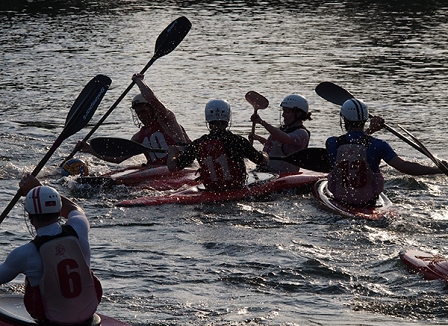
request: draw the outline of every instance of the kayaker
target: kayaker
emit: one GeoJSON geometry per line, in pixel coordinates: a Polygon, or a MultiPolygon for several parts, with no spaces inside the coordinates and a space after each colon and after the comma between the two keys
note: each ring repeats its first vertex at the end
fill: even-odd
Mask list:
{"type": "MultiPolygon", "coordinates": [[[[134,124],[141,129],[130,139],[148,147],[156,149],[167,149],[171,146],[178,145],[185,145],[191,141],[182,126],[178,123],[175,114],[164,105],[155,95],[148,85],[144,82],[144,75],[140,74],[134,74],[132,79],[138,86],[141,93],[133,97],[131,110],[134,124]]],[[[103,160],[113,163],[120,163],[129,158],[131,156],[104,157],[96,154],[87,142],[79,141],[77,145],[77,149],[82,152],[90,153],[103,160]]],[[[143,154],[147,157],[147,165],[166,165],[167,159],[167,153],[161,153],[147,152],[143,154]]]]}
{"type": "MultiPolygon", "coordinates": [[[[264,127],[270,134],[267,139],[261,136],[254,134],[249,134],[249,139],[257,140],[264,145],[263,151],[267,153],[271,156],[286,156],[300,150],[308,147],[310,137],[310,133],[302,123],[306,120],[312,120],[308,102],[304,96],[292,94],[284,98],[280,105],[282,111],[283,123],[280,127],[276,127],[265,121],[256,113],[251,116],[251,121],[264,127]]],[[[295,173],[299,171],[300,167],[280,160],[271,160],[269,164],[259,168],[263,170],[278,173],[295,173]]]]}
{"type": "Polygon", "coordinates": [[[436,167],[425,166],[415,162],[407,161],[399,157],[389,144],[384,141],[369,135],[383,127],[384,120],[378,116],[371,122],[368,130],[364,131],[365,124],[369,117],[368,107],[361,100],[355,99],[349,99],[343,103],[340,111],[341,121],[347,133],[338,137],[331,137],[327,139],[326,146],[333,168],[328,175],[328,187],[336,199],[347,204],[359,206],[373,206],[384,187],[384,180],[379,168],[380,161],[382,160],[399,171],[411,175],[420,175],[439,174],[443,172],[436,167]]]}
{"type": "Polygon", "coordinates": [[[88,239],[89,223],[82,209],[76,204],[58,193],[54,188],[41,185],[40,181],[32,175],[28,174],[23,176],[19,184],[22,194],[26,194],[24,206],[28,216],[28,221],[33,226],[29,228],[31,234],[38,233],[32,241],[13,250],[0,267],[0,285],[9,282],[21,273],[25,275],[25,288],[24,303],[27,310],[32,317],[40,321],[50,321],[58,324],[71,325],[78,324],[90,320],[95,312],[102,296],[101,284],[93,274],[90,268],[90,248],[88,239]],[[60,216],[67,219],[66,223],[61,225],[57,222],[60,216]]]}
{"type": "Polygon", "coordinates": [[[267,164],[269,161],[267,154],[256,150],[246,138],[234,134],[228,130],[231,114],[231,109],[229,103],[223,100],[218,99],[209,101],[206,105],[205,110],[205,117],[210,132],[189,144],[180,153],[174,149],[170,150],[168,161],[168,168],[172,171],[177,171],[182,169],[192,163],[196,158],[200,166],[200,177],[206,189],[213,191],[218,191],[244,188],[247,176],[244,158],[247,158],[257,164],[267,164]]]}

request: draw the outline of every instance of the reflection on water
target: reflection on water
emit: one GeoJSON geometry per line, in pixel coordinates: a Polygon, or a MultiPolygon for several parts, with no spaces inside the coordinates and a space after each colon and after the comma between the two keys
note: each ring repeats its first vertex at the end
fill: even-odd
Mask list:
{"type": "MultiPolygon", "coordinates": [[[[309,99],[313,120],[306,123],[311,132],[311,147],[322,147],[327,136],[340,134],[338,107],[319,98],[313,91],[317,84],[326,80],[334,82],[368,103],[372,112],[384,116],[391,125],[402,124],[424,142],[435,154],[446,155],[446,107],[447,27],[444,3],[440,1],[345,1],[320,3],[316,1],[96,1],[3,1],[0,10],[0,54],[0,137],[2,151],[0,158],[0,207],[5,207],[17,190],[17,181],[24,172],[31,171],[45,154],[62,129],[67,112],[86,83],[95,75],[101,73],[112,77],[113,83],[89,126],[63,143],[40,174],[41,178],[76,200],[84,207],[92,224],[91,236],[95,273],[101,277],[105,291],[101,310],[136,325],[160,324],[223,325],[294,324],[365,325],[444,322],[446,314],[440,294],[446,291],[441,283],[423,281],[420,276],[409,273],[398,260],[398,252],[405,248],[427,249],[448,256],[446,241],[448,196],[445,176],[410,177],[384,166],[387,193],[403,214],[401,218],[378,223],[348,220],[322,210],[308,192],[276,194],[266,201],[192,206],[173,205],[149,208],[118,209],[114,207],[115,200],[140,195],[159,195],[149,190],[133,191],[124,187],[82,193],[70,190],[69,182],[61,178],[57,167],[62,160],[129,85],[132,74],[141,70],[152,57],[157,36],[175,18],[184,15],[192,21],[192,29],[184,40],[173,52],[153,63],[145,77],[159,98],[174,111],[192,139],[207,132],[203,114],[205,103],[212,98],[226,98],[232,105],[232,131],[246,136],[251,127],[249,118],[254,109],[243,99],[246,91],[255,90],[270,100],[270,107],[259,114],[274,125],[280,121],[279,102],[288,93],[301,93],[309,99]]],[[[129,112],[130,100],[135,93],[133,88],[94,135],[129,138],[136,131],[129,112]]],[[[2,260],[13,247],[30,240],[23,219],[23,208],[18,204],[2,225],[0,256],[2,260]]],[[[383,130],[377,136],[390,142],[402,157],[430,164],[429,160],[392,135],[383,130]]],[[[92,172],[98,174],[118,167],[83,155],[92,172]]],[[[122,165],[140,164],[143,158],[134,157],[122,165]]],[[[0,287],[1,292],[15,292],[17,285],[0,287]]]]}

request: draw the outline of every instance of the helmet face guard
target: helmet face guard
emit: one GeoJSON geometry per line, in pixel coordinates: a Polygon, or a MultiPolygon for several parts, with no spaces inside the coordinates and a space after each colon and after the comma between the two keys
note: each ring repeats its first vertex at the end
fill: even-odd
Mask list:
{"type": "Polygon", "coordinates": [[[54,188],[46,186],[39,186],[30,190],[26,196],[25,201],[25,209],[29,214],[36,215],[59,213],[62,208],[62,203],[61,198],[59,194],[54,188]]]}

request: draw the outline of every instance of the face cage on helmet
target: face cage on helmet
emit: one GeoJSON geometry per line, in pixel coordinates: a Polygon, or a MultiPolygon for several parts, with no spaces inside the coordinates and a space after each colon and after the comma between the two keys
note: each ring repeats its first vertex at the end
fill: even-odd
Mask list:
{"type": "MultiPolygon", "coordinates": [[[[231,115],[230,115],[228,124],[226,130],[230,130],[232,121],[232,119],[231,115]]],[[[211,129],[209,124],[211,123],[209,121],[208,123],[206,119],[206,125],[208,130],[210,131],[211,129]]],[[[216,121],[218,120],[213,120],[216,121]]],[[[213,122],[212,120],[211,122],[213,122]]]]}
{"type": "Polygon", "coordinates": [[[132,119],[134,124],[137,128],[141,128],[142,127],[142,123],[140,119],[138,117],[133,108],[133,106],[131,106],[130,111],[131,109],[132,119]]]}
{"type": "MultiPolygon", "coordinates": [[[[302,109],[296,108],[289,108],[280,106],[279,114],[280,126],[280,127],[284,127],[285,125],[283,119],[283,110],[284,108],[294,110],[294,113],[295,117],[296,117],[298,109],[299,110],[300,110],[304,113],[302,114],[307,114],[302,109]]],[[[291,124],[293,124],[299,120],[300,119],[295,118],[295,119],[293,123],[291,124]]]]}

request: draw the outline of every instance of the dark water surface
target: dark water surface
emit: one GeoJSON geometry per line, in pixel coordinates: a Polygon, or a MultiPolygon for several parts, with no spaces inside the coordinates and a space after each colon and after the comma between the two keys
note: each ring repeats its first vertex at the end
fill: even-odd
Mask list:
{"type": "MultiPolygon", "coordinates": [[[[140,71],[152,57],[157,36],[175,18],[184,15],[192,22],[192,29],[175,51],[157,60],[147,72],[146,79],[161,100],[172,109],[193,140],[207,131],[203,115],[204,104],[212,98],[225,98],[232,104],[232,131],[247,136],[251,127],[249,118],[253,110],[243,97],[247,91],[254,90],[266,96],[272,105],[259,114],[268,122],[279,123],[279,103],[288,93],[300,93],[308,98],[314,119],[306,124],[312,133],[311,147],[322,147],[326,138],[341,133],[337,107],[317,96],[313,90],[321,81],[331,81],[342,86],[369,105],[372,113],[382,115],[392,127],[401,124],[422,140],[433,153],[446,159],[448,40],[447,6],[441,1],[332,1],[321,3],[310,1],[211,1],[206,3],[191,1],[2,1],[0,8],[0,142],[0,207],[6,207],[14,195],[22,172],[31,172],[60,134],[68,111],[85,84],[96,74],[107,74],[114,82],[88,127],[62,143],[40,174],[41,179],[77,201],[84,207],[91,222],[92,266],[105,288],[100,311],[135,325],[396,325],[447,324],[447,287],[441,281],[428,281],[408,271],[397,256],[402,249],[420,249],[447,256],[448,189],[446,176],[410,177],[384,166],[386,193],[400,210],[400,218],[377,222],[342,219],[320,208],[309,192],[276,194],[269,201],[187,206],[173,205],[142,208],[115,208],[116,200],[146,194],[121,187],[92,194],[71,190],[70,183],[60,177],[58,165],[130,84],[132,74],[140,71]]],[[[22,206],[18,203],[0,227],[0,257],[4,258],[13,248],[29,241],[22,206]]],[[[133,89],[94,135],[129,138],[136,130],[129,112],[130,100],[138,91],[133,89]]],[[[390,142],[399,155],[407,159],[432,164],[428,159],[385,130],[377,135],[390,142]]],[[[116,167],[79,153],[89,164],[92,173],[98,174],[116,167]]],[[[14,283],[0,286],[1,293],[18,292],[23,279],[19,277],[14,283]]],[[[143,162],[142,157],[135,157],[118,167],[143,162]]]]}

